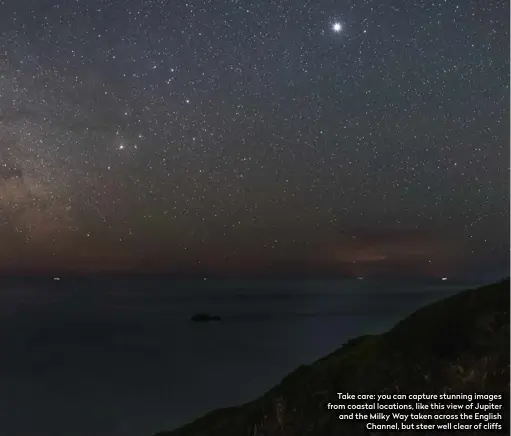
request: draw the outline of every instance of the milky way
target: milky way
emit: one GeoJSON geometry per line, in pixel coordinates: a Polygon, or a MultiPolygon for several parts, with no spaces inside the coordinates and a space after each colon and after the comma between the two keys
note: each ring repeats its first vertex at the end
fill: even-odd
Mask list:
{"type": "Polygon", "coordinates": [[[245,1],[213,2],[22,0],[0,2],[0,259],[7,268],[168,269],[198,265],[235,270],[258,264],[313,262],[363,272],[375,263],[398,269],[411,261],[421,272],[435,274],[480,263],[501,261],[508,254],[509,96],[508,3],[460,1],[424,2],[245,1]]]}

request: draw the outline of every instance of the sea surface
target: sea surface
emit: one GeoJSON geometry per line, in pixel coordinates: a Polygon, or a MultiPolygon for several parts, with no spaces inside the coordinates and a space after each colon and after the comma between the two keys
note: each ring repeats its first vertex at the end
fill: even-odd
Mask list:
{"type": "Polygon", "coordinates": [[[363,280],[311,281],[261,281],[257,282],[132,280],[62,280],[57,283],[51,280],[34,283],[0,283],[0,436],[150,436],[161,430],[169,430],[186,423],[215,408],[237,405],[259,397],[300,364],[308,364],[338,348],[349,339],[364,334],[383,332],[418,308],[471,286],[443,282],[426,284],[379,282],[363,280]],[[197,312],[206,312],[223,317],[220,322],[194,323],[188,319],[197,312]]]}

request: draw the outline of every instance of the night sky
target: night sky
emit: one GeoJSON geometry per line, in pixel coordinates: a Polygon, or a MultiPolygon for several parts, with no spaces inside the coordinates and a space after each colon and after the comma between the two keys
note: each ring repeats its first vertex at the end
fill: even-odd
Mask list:
{"type": "Polygon", "coordinates": [[[460,274],[509,264],[509,3],[505,1],[400,1],[262,0],[258,1],[70,0],[2,0],[0,8],[0,269],[10,271],[194,271],[227,275],[310,270],[362,275],[379,273],[441,275],[460,274]]]}

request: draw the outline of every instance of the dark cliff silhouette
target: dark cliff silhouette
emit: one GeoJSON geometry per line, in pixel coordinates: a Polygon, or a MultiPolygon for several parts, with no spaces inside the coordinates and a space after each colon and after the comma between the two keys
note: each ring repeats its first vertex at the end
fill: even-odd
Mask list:
{"type": "MultiPolygon", "coordinates": [[[[462,292],[419,310],[406,318],[385,334],[364,336],[352,340],[328,356],[310,365],[300,367],[288,376],[277,386],[258,399],[243,405],[214,411],[191,423],[173,431],[160,433],[156,436],[351,436],[374,434],[364,428],[364,424],[339,420],[336,412],[327,410],[326,404],[337,400],[336,392],[406,393],[419,392],[442,393],[471,392],[504,393],[503,425],[509,422],[509,366],[510,360],[509,323],[510,291],[508,279],[500,283],[462,292]]],[[[464,435],[486,433],[465,431],[464,435]]],[[[422,431],[423,435],[439,433],[422,431]]],[[[386,431],[382,434],[399,434],[386,431]]],[[[412,433],[400,432],[400,436],[412,433]]]]}

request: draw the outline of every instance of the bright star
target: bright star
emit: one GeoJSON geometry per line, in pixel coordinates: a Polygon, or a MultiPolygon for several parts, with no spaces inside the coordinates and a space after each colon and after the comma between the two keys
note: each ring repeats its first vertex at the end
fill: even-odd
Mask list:
{"type": "Polygon", "coordinates": [[[338,22],[337,22],[332,25],[332,27],[333,31],[337,33],[339,33],[342,29],[342,25],[338,22]]]}

